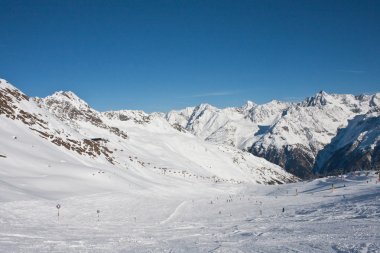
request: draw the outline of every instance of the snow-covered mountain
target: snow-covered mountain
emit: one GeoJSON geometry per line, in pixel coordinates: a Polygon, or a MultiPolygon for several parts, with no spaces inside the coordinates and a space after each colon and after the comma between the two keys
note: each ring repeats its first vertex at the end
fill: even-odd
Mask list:
{"type": "Polygon", "coordinates": [[[12,192],[9,198],[21,198],[31,193],[37,196],[53,191],[64,196],[79,190],[88,193],[102,189],[125,190],[128,185],[139,188],[156,188],[165,191],[169,189],[202,185],[254,183],[252,184],[275,184],[296,181],[295,177],[276,165],[253,155],[230,146],[217,145],[207,142],[187,132],[180,132],[173,128],[160,113],[148,114],[141,111],[131,111],[97,112],[72,92],[57,92],[45,98],[30,98],[5,80],[0,79],[0,160],[0,190],[12,192]]]}
{"type": "Polygon", "coordinates": [[[371,111],[366,114],[357,116],[352,119],[345,128],[339,129],[337,136],[332,139],[331,143],[326,146],[323,150],[319,152],[316,161],[314,168],[315,173],[323,174],[327,172],[338,172],[345,173],[348,171],[359,169],[380,169],[380,115],[378,107],[376,110],[371,111]]]}
{"type": "Polygon", "coordinates": [[[208,105],[203,105],[178,111],[171,111],[166,116],[169,123],[175,126],[188,131],[208,141],[221,144],[227,144],[243,150],[248,150],[255,155],[263,157],[269,161],[284,167],[288,171],[300,177],[307,178],[311,176],[316,156],[336,135],[338,130],[347,126],[349,120],[358,115],[362,115],[380,106],[380,94],[355,96],[347,94],[331,94],[321,91],[314,96],[310,97],[299,103],[286,103],[274,101],[259,106],[250,101],[242,107],[221,109],[208,105]]]}
{"type": "MultiPolygon", "coordinates": [[[[302,252],[326,252],[379,251],[379,209],[378,200],[379,192],[378,175],[374,172],[348,174],[338,178],[326,178],[274,186],[260,185],[298,181],[295,177],[276,165],[230,145],[218,144],[218,138],[205,140],[192,134],[188,128],[178,124],[173,127],[162,114],[125,110],[99,113],[71,92],[59,92],[45,98],[31,98],[4,80],[0,81],[0,252],[76,252],[80,251],[139,252],[161,251],[170,252],[252,252],[276,252],[284,250],[302,252]]],[[[333,156],[337,152],[348,158],[361,154],[360,164],[378,163],[379,119],[376,97],[371,97],[368,112],[350,119],[346,128],[340,130],[331,145],[326,146],[324,155],[318,158],[323,167],[334,168],[331,164],[340,159],[333,156]]],[[[275,129],[296,105],[275,102],[269,106],[250,103],[240,108],[212,109],[215,113],[227,112],[235,116],[231,125],[236,125],[236,132],[242,135],[246,129],[238,124],[246,119],[259,122],[253,138],[261,138],[275,129]]],[[[220,124],[228,119],[221,116],[213,118],[220,124]]],[[[308,102],[297,106],[301,108],[315,107],[308,102]]],[[[245,138],[232,139],[239,142],[244,146],[245,138]]],[[[182,119],[192,116],[183,112],[182,119]]],[[[229,137],[235,137],[235,131],[231,131],[229,137]]],[[[343,165],[353,161],[346,160],[343,165]]]]}
{"type": "Polygon", "coordinates": [[[266,126],[270,125],[281,116],[282,112],[288,108],[291,104],[274,101],[264,105],[257,105],[249,100],[245,105],[236,108],[232,107],[220,109],[207,104],[202,104],[196,107],[189,107],[183,110],[169,112],[166,116],[169,123],[176,127],[190,132],[210,142],[221,144],[227,144],[245,150],[249,149],[252,145],[257,134],[266,130],[266,126]]]}
{"type": "Polygon", "coordinates": [[[170,177],[179,175],[209,181],[250,182],[263,183],[287,182],[293,178],[284,172],[280,167],[297,176],[307,178],[311,176],[313,168],[315,172],[324,173],[346,166],[353,168],[360,165],[368,169],[378,165],[377,152],[378,121],[374,120],[379,114],[380,94],[358,96],[342,94],[328,94],[322,91],[298,103],[289,103],[274,101],[261,105],[249,101],[241,107],[232,107],[221,109],[205,104],[163,114],[157,113],[148,114],[142,111],[127,110],[104,112],[98,112],[73,93],[61,91],[45,98],[30,98],[6,81],[0,80],[0,116],[9,120],[9,125],[22,123],[31,133],[77,156],[76,160],[84,158],[122,168],[134,167],[138,175],[141,167],[153,174],[159,174],[170,177]],[[343,153],[347,156],[345,164],[336,162],[343,153]],[[373,139],[358,145],[358,138],[373,139]]]}

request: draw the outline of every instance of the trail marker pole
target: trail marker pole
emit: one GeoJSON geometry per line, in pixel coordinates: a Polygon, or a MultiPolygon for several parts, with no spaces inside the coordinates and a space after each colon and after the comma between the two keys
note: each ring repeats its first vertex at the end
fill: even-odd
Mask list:
{"type": "Polygon", "coordinates": [[[60,214],[59,216],[59,211],[61,207],[61,205],[59,204],[57,204],[56,207],[58,211],[57,217],[59,222],[59,218],[60,214]]]}

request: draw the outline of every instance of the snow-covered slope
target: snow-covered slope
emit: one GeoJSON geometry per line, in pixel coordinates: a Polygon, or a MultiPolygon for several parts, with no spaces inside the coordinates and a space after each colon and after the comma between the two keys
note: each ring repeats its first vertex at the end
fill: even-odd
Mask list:
{"type": "Polygon", "coordinates": [[[183,110],[169,112],[166,116],[169,123],[178,128],[184,129],[210,142],[221,144],[227,144],[243,150],[246,150],[252,146],[256,133],[262,131],[267,126],[271,124],[281,115],[284,110],[288,108],[289,104],[273,101],[264,105],[257,105],[249,100],[243,107],[219,109],[207,104],[202,104],[196,107],[189,107],[183,110]]]}
{"type": "Polygon", "coordinates": [[[247,180],[262,183],[266,181],[272,183],[271,179],[279,167],[274,166],[264,160],[242,152],[234,148],[228,147],[219,147],[205,142],[188,133],[181,133],[176,130],[162,117],[158,114],[149,115],[141,111],[122,110],[100,113],[86,106],[82,106],[83,102],[79,103],[77,97],[67,100],[64,93],[57,93],[51,97],[39,100],[39,104],[61,119],[65,119],[66,124],[73,126],[81,134],[87,138],[103,138],[108,140],[107,145],[113,151],[113,155],[119,164],[127,166],[131,161],[139,166],[145,167],[157,173],[185,177],[201,178],[205,180],[239,182],[247,180]],[[71,111],[82,113],[81,117],[70,116],[71,111]],[[246,159],[247,163],[240,163],[238,159],[246,159]],[[113,133],[123,133],[121,134],[110,134],[107,130],[113,133]]]}
{"type": "Polygon", "coordinates": [[[335,172],[344,172],[356,170],[359,168],[362,170],[376,169],[380,169],[380,110],[377,109],[363,115],[359,115],[349,121],[348,126],[339,130],[337,136],[333,138],[332,142],[325,147],[318,155],[315,163],[314,171],[321,174],[335,172]]]}
{"type": "Polygon", "coordinates": [[[307,179],[311,175],[317,153],[326,146],[337,133],[338,129],[346,126],[348,121],[354,117],[379,107],[380,93],[373,95],[363,95],[357,96],[346,94],[331,94],[321,91],[314,96],[307,98],[302,103],[284,103],[276,101],[261,105],[257,105],[251,102],[242,107],[234,108],[219,109],[209,105],[202,105],[180,111],[171,111],[166,116],[168,121],[174,126],[178,125],[197,136],[214,143],[222,143],[237,147],[243,150],[248,150],[255,155],[262,157],[285,168],[290,172],[307,179]]]}
{"type": "MultiPolygon", "coordinates": [[[[206,178],[211,181],[227,181],[236,182],[247,181],[265,183],[276,182],[276,176],[263,176],[282,170],[273,163],[300,177],[306,178],[310,177],[318,154],[336,135],[339,129],[347,126],[348,121],[359,115],[378,110],[380,102],[380,94],[355,96],[351,95],[328,94],[324,92],[320,92],[300,103],[286,103],[274,101],[261,105],[248,101],[243,107],[219,109],[207,104],[187,108],[180,111],[172,111],[165,115],[159,113],[147,114],[142,111],[127,110],[106,112],[99,112],[93,109],[84,101],[71,92],[57,92],[45,98],[29,98],[3,79],[1,85],[2,103],[1,114],[11,119],[23,122],[30,130],[53,143],[83,156],[108,162],[120,167],[141,166],[157,173],[174,176],[188,173],[190,177],[206,178]],[[242,156],[247,162],[238,162],[242,156]],[[256,157],[264,157],[269,163],[256,157]],[[250,151],[254,156],[243,151],[250,151]]],[[[278,176],[282,183],[288,176],[278,176]]]]}
{"type": "MultiPolygon", "coordinates": [[[[72,93],[61,92],[44,99],[31,99],[4,80],[0,80],[0,252],[237,252],[378,252],[380,248],[379,242],[379,185],[376,180],[378,176],[374,172],[358,175],[347,175],[342,178],[324,178],[311,181],[272,186],[257,185],[293,181],[293,177],[276,165],[230,146],[222,146],[207,142],[185,130],[181,132],[172,127],[161,114],[146,114],[140,111],[121,111],[101,113],[94,110],[72,93]],[[62,206],[57,213],[56,204],[62,206]]],[[[367,128],[369,136],[372,129],[369,124],[367,128]]]]}
{"type": "Polygon", "coordinates": [[[0,188],[14,193],[5,198],[13,199],[14,195],[43,197],[50,196],[69,196],[75,192],[80,193],[102,192],[106,189],[114,189],[125,190],[131,187],[138,189],[158,189],[163,192],[183,188],[190,189],[194,184],[200,187],[211,187],[216,184],[235,184],[246,183],[275,184],[297,180],[293,176],[287,173],[280,167],[265,160],[231,147],[218,146],[204,141],[189,133],[178,132],[159,114],[148,115],[140,111],[124,111],[100,113],[93,109],[86,103],[71,92],[58,92],[46,98],[30,98],[4,80],[0,80],[0,126],[1,134],[0,161],[1,175],[0,188]]]}
{"type": "MultiPolygon", "coordinates": [[[[205,252],[248,252],[275,253],[281,252],[340,253],[357,253],[361,252],[376,253],[380,251],[380,222],[380,184],[375,182],[378,176],[372,172],[366,176],[362,174],[358,176],[348,175],[340,178],[324,178],[311,181],[275,186],[251,185],[230,185],[223,190],[216,185],[214,191],[206,190],[199,184],[190,191],[177,188],[168,194],[163,194],[163,188],[146,191],[129,186],[123,191],[108,191],[83,195],[78,194],[68,198],[47,198],[5,202],[0,200],[0,252],[22,253],[27,252],[49,253],[72,252],[188,252],[192,253],[205,252]],[[57,203],[61,205],[59,218],[56,207],[57,203]]],[[[98,187],[105,185],[107,180],[115,183],[113,174],[95,174],[94,179],[98,178],[98,187]]],[[[83,188],[93,188],[83,173],[83,188]]],[[[44,178],[34,178],[24,182],[40,184],[44,178]]],[[[1,190],[0,199],[10,194],[1,190]]],[[[51,184],[55,190],[63,186],[51,184]]],[[[79,167],[74,170],[82,172],[86,170],[79,167]]]]}
{"type": "Polygon", "coordinates": [[[281,118],[271,125],[269,131],[261,136],[254,144],[251,149],[252,154],[260,156],[285,168],[289,171],[301,177],[306,178],[310,176],[317,154],[326,145],[330,143],[332,138],[337,134],[338,129],[346,126],[349,119],[357,115],[365,113],[371,108],[378,105],[371,103],[377,95],[369,96],[338,95],[321,92],[312,97],[307,99],[303,102],[292,106],[284,112],[281,118]]]}

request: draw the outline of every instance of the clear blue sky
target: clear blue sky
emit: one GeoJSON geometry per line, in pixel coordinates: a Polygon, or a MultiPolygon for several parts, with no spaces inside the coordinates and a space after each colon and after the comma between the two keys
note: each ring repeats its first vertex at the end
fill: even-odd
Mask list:
{"type": "Polygon", "coordinates": [[[97,110],[126,109],[142,109],[148,111],[166,111],[207,102],[220,107],[241,105],[247,100],[263,103],[273,99],[284,100],[295,100],[312,95],[320,90],[339,93],[372,93],[380,90],[380,1],[350,0],[309,1],[285,0],[240,1],[152,0],[121,1],[91,0],[55,0],[39,1],[0,0],[0,77],[8,80],[31,96],[46,96],[58,90],[72,90],[97,110]]]}

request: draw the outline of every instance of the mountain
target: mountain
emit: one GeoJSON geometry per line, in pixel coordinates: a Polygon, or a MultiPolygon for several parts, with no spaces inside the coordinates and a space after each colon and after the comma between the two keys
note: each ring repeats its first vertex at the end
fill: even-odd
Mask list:
{"type": "Polygon", "coordinates": [[[87,159],[120,168],[135,168],[136,174],[141,174],[140,168],[148,169],[149,173],[176,176],[188,173],[189,177],[214,181],[269,183],[282,183],[294,180],[291,175],[285,173],[280,167],[301,178],[310,178],[313,173],[328,173],[344,168],[352,170],[358,167],[371,168],[378,166],[377,119],[380,102],[380,93],[372,95],[329,94],[322,91],[298,103],[287,103],[274,100],[261,106],[250,101],[240,107],[232,107],[220,109],[208,104],[201,105],[167,113],[156,113],[148,114],[142,111],[129,110],[98,112],[73,93],[61,91],[45,98],[30,98],[5,80],[0,81],[0,116],[9,120],[9,126],[21,123],[29,132],[74,155],[76,160],[87,159]],[[345,162],[340,161],[343,155],[345,162]]]}
{"type": "Polygon", "coordinates": [[[207,104],[202,104],[196,107],[189,107],[183,110],[169,112],[166,117],[169,123],[176,127],[190,132],[210,142],[221,144],[225,144],[236,147],[243,150],[249,149],[252,145],[255,139],[255,135],[264,129],[266,125],[273,123],[289,106],[289,104],[276,101],[273,101],[265,105],[257,105],[249,100],[245,105],[236,108],[232,107],[220,109],[207,104]]]}
{"type": "Polygon", "coordinates": [[[168,122],[174,126],[178,126],[212,143],[225,144],[236,147],[242,150],[246,150],[257,156],[262,157],[284,168],[288,171],[302,178],[307,178],[311,177],[316,158],[319,152],[337,135],[338,129],[346,127],[349,120],[356,116],[364,114],[380,106],[380,94],[355,96],[348,94],[331,94],[321,91],[299,103],[287,103],[274,101],[261,105],[256,105],[252,101],[241,107],[220,109],[209,105],[203,105],[178,111],[171,111],[166,116],[168,122]]]}
{"type": "Polygon", "coordinates": [[[0,140],[2,144],[0,148],[0,191],[10,193],[7,198],[23,199],[33,197],[54,198],[58,196],[70,196],[78,191],[84,194],[110,189],[124,191],[130,187],[142,190],[149,189],[165,192],[173,189],[210,186],[223,184],[232,185],[245,183],[260,184],[279,184],[299,180],[278,166],[258,157],[230,146],[211,144],[188,132],[179,132],[159,113],[147,114],[141,111],[132,111],[128,110],[105,112],[99,112],[90,107],[87,103],[71,92],[57,92],[45,98],[31,98],[3,79],[0,79],[0,140]]]}
{"type": "Polygon", "coordinates": [[[338,133],[326,147],[318,153],[318,154],[314,168],[314,172],[320,174],[335,172],[339,172],[344,173],[358,169],[363,170],[380,169],[380,110],[376,109],[366,114],[357,116],[350,120],[345,128],[339,129],[338,133]]]}
{"type": "MultiPolygon", "coordinates": [[[[220,145],[202,140],[185,129],[179,131],[170,125],[163,114],[128,110],[105,112],[98,112],[71,92],[59,92],[45,98],[31,98],[4,80],[0,81],[0,252],[86,252],[90,250],[96,252],[154,252],[158,250],[168,252],[276,252],[281,251],[314,252],[346,252],[361,251],[378,252],[380,248],[378,244],[379,218],[379,184],[374,183],[378,176],[375,172],[359,176],[348,174],[341,178],[325,178],[283,185],[263,186],[258,184],[276,184],[298,180],[275,164],[229,145],[220,145]]],[[[350,120],[347,126],[338,131],[339,145],[334,146],[339,150],[356,138],[356,132],[364,133],[353,150],[377,145],[378,119],[377,111],[373,108],[363,116],[357,116],[350,120]]],[[[271,121],[277,122],[282,116],[278,102],[273,102],[273,111],[253,104],[230,111],[251,116],[251,111],[263,116],[260,124],[264,125],[271,121]]],[[[268,129],[262,129],[260,135],[265,134],[268,129]]]]}

